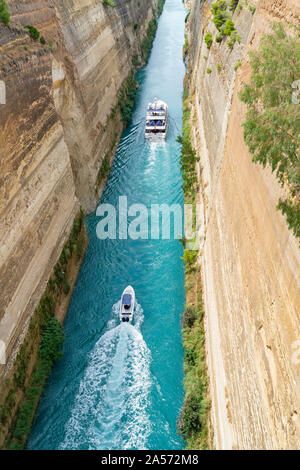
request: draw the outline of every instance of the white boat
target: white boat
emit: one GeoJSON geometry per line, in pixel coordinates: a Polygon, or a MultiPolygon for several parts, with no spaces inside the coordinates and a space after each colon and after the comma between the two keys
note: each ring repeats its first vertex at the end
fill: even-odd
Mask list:
{"type": "Polygon", "coordinates": [[[120,321],[123,322],[132,322],[133,317],[134,313],[135,299],[135,293],[133,288],[129,284],[125,289],[122,294],[121,298],[120,313],[120,321]]]}
{"type": "Polygon", "coordinates": [[[168,126],[168,105],[163,101],[155,98],[154,102],[148,104],[146,119],[145,132],[145,138],[150,141],[161,141],[165,140],[167,132],[168,126]]]}

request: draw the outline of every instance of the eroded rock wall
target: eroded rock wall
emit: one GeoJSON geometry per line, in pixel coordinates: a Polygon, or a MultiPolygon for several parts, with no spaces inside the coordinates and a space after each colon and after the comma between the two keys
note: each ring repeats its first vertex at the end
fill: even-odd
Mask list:
{"type": "Polygon", "coordinates": [[[42,294],[54,266],[69,235],[75,215],[81,206],[88,212],[94,209],[104,184],[96,185],[97,174],[107,151],[112,161],[113,151],[123,128],[119,112],[112,118],[111,109],[117,104],[120,87],[132,69],[132,57],[140,54],[140,44],[158,3],[158,0],[115,0],[115,8],[103,5],[102,0],[7,0],[11,15],[11,28],[0,25],[0,206],[1,215],[0,236],[0,340],[6,344],[7,364],[0,371],[4,378],[23,339],[31,316],[42,294]],[[45,43],[31,39],[24,29],[24,25],[34,25],[45,39],[45,43]]]}
{"type": "Polygon", "coordinates": [[[299,24],[300,4],[292,0],[267,0],[247,2],[240,0],[243,10],[234,12],[233,19],[241,39],[231,51],[224,41],[219,45],[214,41],[209,51],[203,37],[210,30],[214,38],[218,32],[212,22],[209,4],[193,0],[187,28],[189,43],[188,67],[192,116],[192,139],[200,157],[199,173],[201,206],[200,235],[200,252],[206,320],[206,332],[212,406],[212,416],[216,448],[261,449],[300,448],[300,361],[298,356],[300,332],[299,250],[295,239],[287,227],[286,220],[276,208],[282,190],[271,171],[254,164],[243,139],[242,123],[245,116],[245,107],[237,97],[243,83],[248,80],[251,72],[247,53],[249,49],[258,47],[260,36],[268,30],[271,20],[299,24]],[[250,2],[257,9],[253,15],[248,7],[250,2]],[[240,60],[242,65],[235,70],[235,66],[240,60]]]}

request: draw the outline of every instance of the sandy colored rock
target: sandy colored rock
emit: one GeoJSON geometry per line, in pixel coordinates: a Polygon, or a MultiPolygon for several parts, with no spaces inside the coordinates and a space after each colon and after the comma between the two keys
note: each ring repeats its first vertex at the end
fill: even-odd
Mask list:
{"type": "Polygon", "coordinates": [[[257,9],[253,16],[245,5],[241,13],[235,12],[233,19],[242,40],[232,51],[224,44],[218,45],[214,42],[209,52],[203,39],[203,29],[210,30],[215,38],[217,31],[207,14],[208,4],[201,7],[199,0],[194,0],[188,24],[190,84],[193,128],[193,142],[200,156],[199,177],[201,188],[201,214],[200,243],[204,298],[206,317],[206,330],[208,361],[212,399],[212,417],[216,449],[285,449],[300,448],[300,363],[297,359],[297,344],[299,351],[300,328],[299,248],[282,215],[276,208],[282,190],[271,171],[254,164],[244,142],[241,124],[245,117],[245,108],[237,96],[242,84],[249,79],[250,69],[247,53],[250,48],[257,48],[261,35],[268,30],[271,21],[276,20],[299,24],[300,4],[292,0],[251,2],[257,9]],[[233,65],[242,60],[242,67],[235,73],[233,65]],[[222,72],[218,73],[216,64],[221,64],[222,72]],[[206,73],[207,66],[213,70],[211,74],[206,73]]]}
{"type": "Polygon", "coordinates": [[[0,157],[1,161],[0,182],[0,340],[6,344],[7,365],[0,368],[0,380],[6,376],[26,332],[30,318],[43,293],[52,270],[70,233],[74,217],[81,205],[87,213],[94,210],[105,184],[96,184],[98,172],[107,151],[111,163],[117,142],[123,128],[119,111],[112,120],[110,111],[117,104],[120,88],[132,69],[132,57],[141,53],[140,45],[159,0],[126,2],[115,0],[115,8],[104,6],[101,0],[75,0],[71,2],[40,0],[7,0],[11,18],[10,29],[0,22],[0,157]],[[31,39],[25,29],[26,24],[34,26],[45,39],[45,44],[31,39]]]}

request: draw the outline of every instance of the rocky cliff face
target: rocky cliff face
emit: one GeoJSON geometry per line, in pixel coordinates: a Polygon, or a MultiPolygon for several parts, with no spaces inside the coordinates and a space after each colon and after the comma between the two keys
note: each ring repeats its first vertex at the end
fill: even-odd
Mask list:
{"type": "Polygon", "coordinates": [[[285,219],[275,208],[282,190],[269,170],[253,163],[244,142],[241,125],[245,115],[245,106],[239,101],[238,94],[243,82],[249,79],[250,67],[247,55],[248,50],[257,47],[262,34],[267,32],[271,20],[299,24],[300,16],[299,2],[292,0],[264,0],[247,2],[240,0],[243,8],[235,11],[233,19],[241,41],[230,50],[224,42],[219,45],[214,41],[209,51],[203,37],[209,30],[214,38],[218,32],[212,22],[209,3],[193,0],[187,28],[189,43],[188,69],[192,115],[192,139],[200,158],[198,173],[200,184],[201,215],[200,228],[200,250],[206,318],[206,329],[208,360],[212,401],[212,416],[216,448],[269,448],[295,448],[300,446],[300,376],[299,345],[300,333],[299,252],[296,241],[287,227],[285,219]],[[257,9],[253,15],[249,8],[250,4],[257,9]],[[241,61],[241,67],[235,67],[241,61]]]}
{"type": "MultiPolygon", "coordinates": [[[[43,292],[47,281],[70,231],[74,217],[80,205],[87,211],[93,210],[103,187],[95,185],[98,172],[107,151],[112,161],[114,147],[123,128],[118,111],[113,118],[110,110],[117,104],[120,87],[132,69],[132,56],[140,54],[140,44],[158,1],[132,0],[115,0],[115,7],[104,6],[102,0],[76,0],[72,1],[54,0],[12,0],[7,2],[11,15],[11,29],[0,23],[0,205],[1,216],[0,241],[0,340],[5,341],[9,365],[26,331],[29,319],[43,292]],[[45,39],[44,45],[30,38],[21,26],[34,25],[45,39]]],[[[7,369],[2,367],[2,378],[7,369]]]]}

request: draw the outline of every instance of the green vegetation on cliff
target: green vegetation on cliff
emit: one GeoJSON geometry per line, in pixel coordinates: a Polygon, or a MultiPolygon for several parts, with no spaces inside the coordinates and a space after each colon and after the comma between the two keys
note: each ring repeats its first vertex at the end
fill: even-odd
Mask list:
{"type": "MultiPolygon", "coordinates": [[[[182,321],[182,329],[184,353],[184,370],[185,376],[184,380],[185,396],[184,403],[177,423],[178,431],[185,441],[187,449],[205,449],[209,448],[208,439],[208,433],[210,402],[208,395],[208,381],[207,377],[204,326],[204,312],[202,304],[202,296],[200,267],[197,262],[198,254],[198,249],[189,250],[184,239],[184,255],[186,286],[186,306],[182,321]]],[[[186,88],[183,95],[183,127],[182,134],[177,140],[181,145],[181,155],[180,160],[183,179],[183,186],[185,202],[193,205],[195,210],[197,194],[197,179],[196,164],[199,159],[192,145],[190,137],[190,111],[189,92],[186,88]]],[[[186,82],[188,77],[187,73],[186,82]]]]}
{"type": "MultiPolygon", "coordinates": [[[[138,84],[135,78],[134,72],[135,72],[137,67],[141,66],[142,64],[139,60],[137,55],[134,55],[132,60],[133,66],[133,70],[125,81],[124,81],[119,93],[118,107],[120,107],[121,115],[122,119],[126,126],[130,120],[134,106],[138,84]]],[[[147,62],[149,56],[151,51],[156,32],[158,25],[157,18],[162,12],[165,0],[160,0],[158,5],[158,9],[155,17],[149,22],[146,33],[146,36],[142,42],[141,47],[141,55],[144,62],[147,62]]],[[[116,107],[112,111],[112,117],[114,117],[116,112],[116,107]]]]}
{"type": "MultiPolygon", "coordinates": [[[[228,38],[227,44],[230,49],[232,49],[236,41],[240,42],[240,37],[237,33],[234,22],[233,23],[228,7],[233,13],[239,1],[232,0],[229,4],[224,0],[218,0],[217,2],[213,3],[211,8],[213,14],[213,18],[212,20],[219,32],[216,38],[216,43],[221,43],[224,37],[228,38]]],[[[207,33],[205,41],[209,49],[213,41],[207,37],[212,33],[207,33]]]]}
{"type": "Polygon", "coordinates": [[[65,243],[60,257],[47,284],[46,289],[31,319],[25,339],[21,346],[13,366],[14,373],[12,378],[6,382],[4,389],[0,398],[0,436],[3,443],[3,436],[7,436],[3,447],[7,449],[22,449],[25,444],[39,400],[43,391],[44,385],[54,362],[60,358],[62,353],[61,348],[64,336],[60,322],[55,317],[57,308],[66,298],[70,290],[68,276],[72,264],[78,263],[83,254],[85,241],[83,220],[84,216],[82,211],[75,217],[69,240],[65,243]]]}
{"type": "Polygon", "coordinates": [[[0,21],[4,23],[7,26],[9,26],[10,20],[10,13],[8,9],[7,3],[4,0],[0,0],[0,21]]]}
{"type": "Polygon", "coordinates": [[[138,85],[133,72],[132,72],[127,79],[123,84],[119,93],[119,99],[118,103],[120,107],[122,119],[125,124],[129,123],[134,106],[137,89],[138,85]]]}
{"type": "Polygon", "coordinates": [[[103,0],[103,5],[106,6],[115,7],[115,3],[111,0],[103,0]]]}
{"type": "Polygon", "coordinates": [[[157,28],[158,24],[156,18],[153,18],[149,23],[147,30],[146,36],[141,45],[142,56],[145,62],[147,61],[151,51],[157,28]]]}
{"type": "Polygon", "coordinates": [[[48,321],[41,338],[40,346],[38,352],[38,359],[25,392],[24,399],[19,408],[15,422],[13,426],[10,439],[7,448],[10,449],[22,449],[26,441],[28,435],[30,431],[33,418],[36,408],[44,387],[45,382],[51,371],[54,362],[60,358],[62,354],[61,347],[64,341],[64,335],[61,324],[57,319],[53,317],[48,321]]]}
{"type": "Polygon", "coordinates": [[[165,2],[165,0],[159,0],[157,11],[157,17],[159,17],[162,13],[165,2]]]}
{"type": "Polygon", "coordinates": [[[244,130],[244,138],[254,161],[264,166],[269,165],[281,183],[288,189],[291,196],[279,201],[278,207],[286,216],[288,225],[296,237],[300,237],[300,98],[300,93],[295,92],[300,76],[300,46],[299,35],[287,33],[282,25],[277,23],[272,26],[273,32],[262,37],[258,52],[250,52],[250,61],[252,69],[250,83],[245,85],[240,95],[240,99],[246,104],[247,108],[246,120],[243,124],[244,130]]]}
{"type": "MultiPolygon", "coordinates": [[[[204,312],[201,299],[202,293],[200,289],[197,293],[197,299],[194,303],[187,306],[182,319],[182,329],[184,353],[184,373],[185,371],[184,385],[186,394],[183,407],[178,422],[178,430],[185,441],[187,449],[208,449],[208,415],[210,408],[210,401],[208,395],[208,383],[206,361],[204,324],[203,320],[204,316],[204,312]]],[[[192,284],[193,290],[197,281],[197,274],[192,284]]],[[[191,277],[186,278],[191,282],[191,277]]]]}
{"type": "Polygon", "coordinates": [[[35,40],[37,40],[40,36],[40,32],[34,27],[30,25],[26,25],[24,28],[28,30],[31,38],[35,40]]]}
{"type": "Polygon", "coordinates": [[[159,0],[157,11],[154,18],[150,21],[147,30],[145,39],[142,42],[141,49],[142,53],[142,57],[145,62],[147,62],[149,56],[151,51],[156,32],[158,25],[157,18],[161,15],[164,6],[165,0],[159,0]]]}

